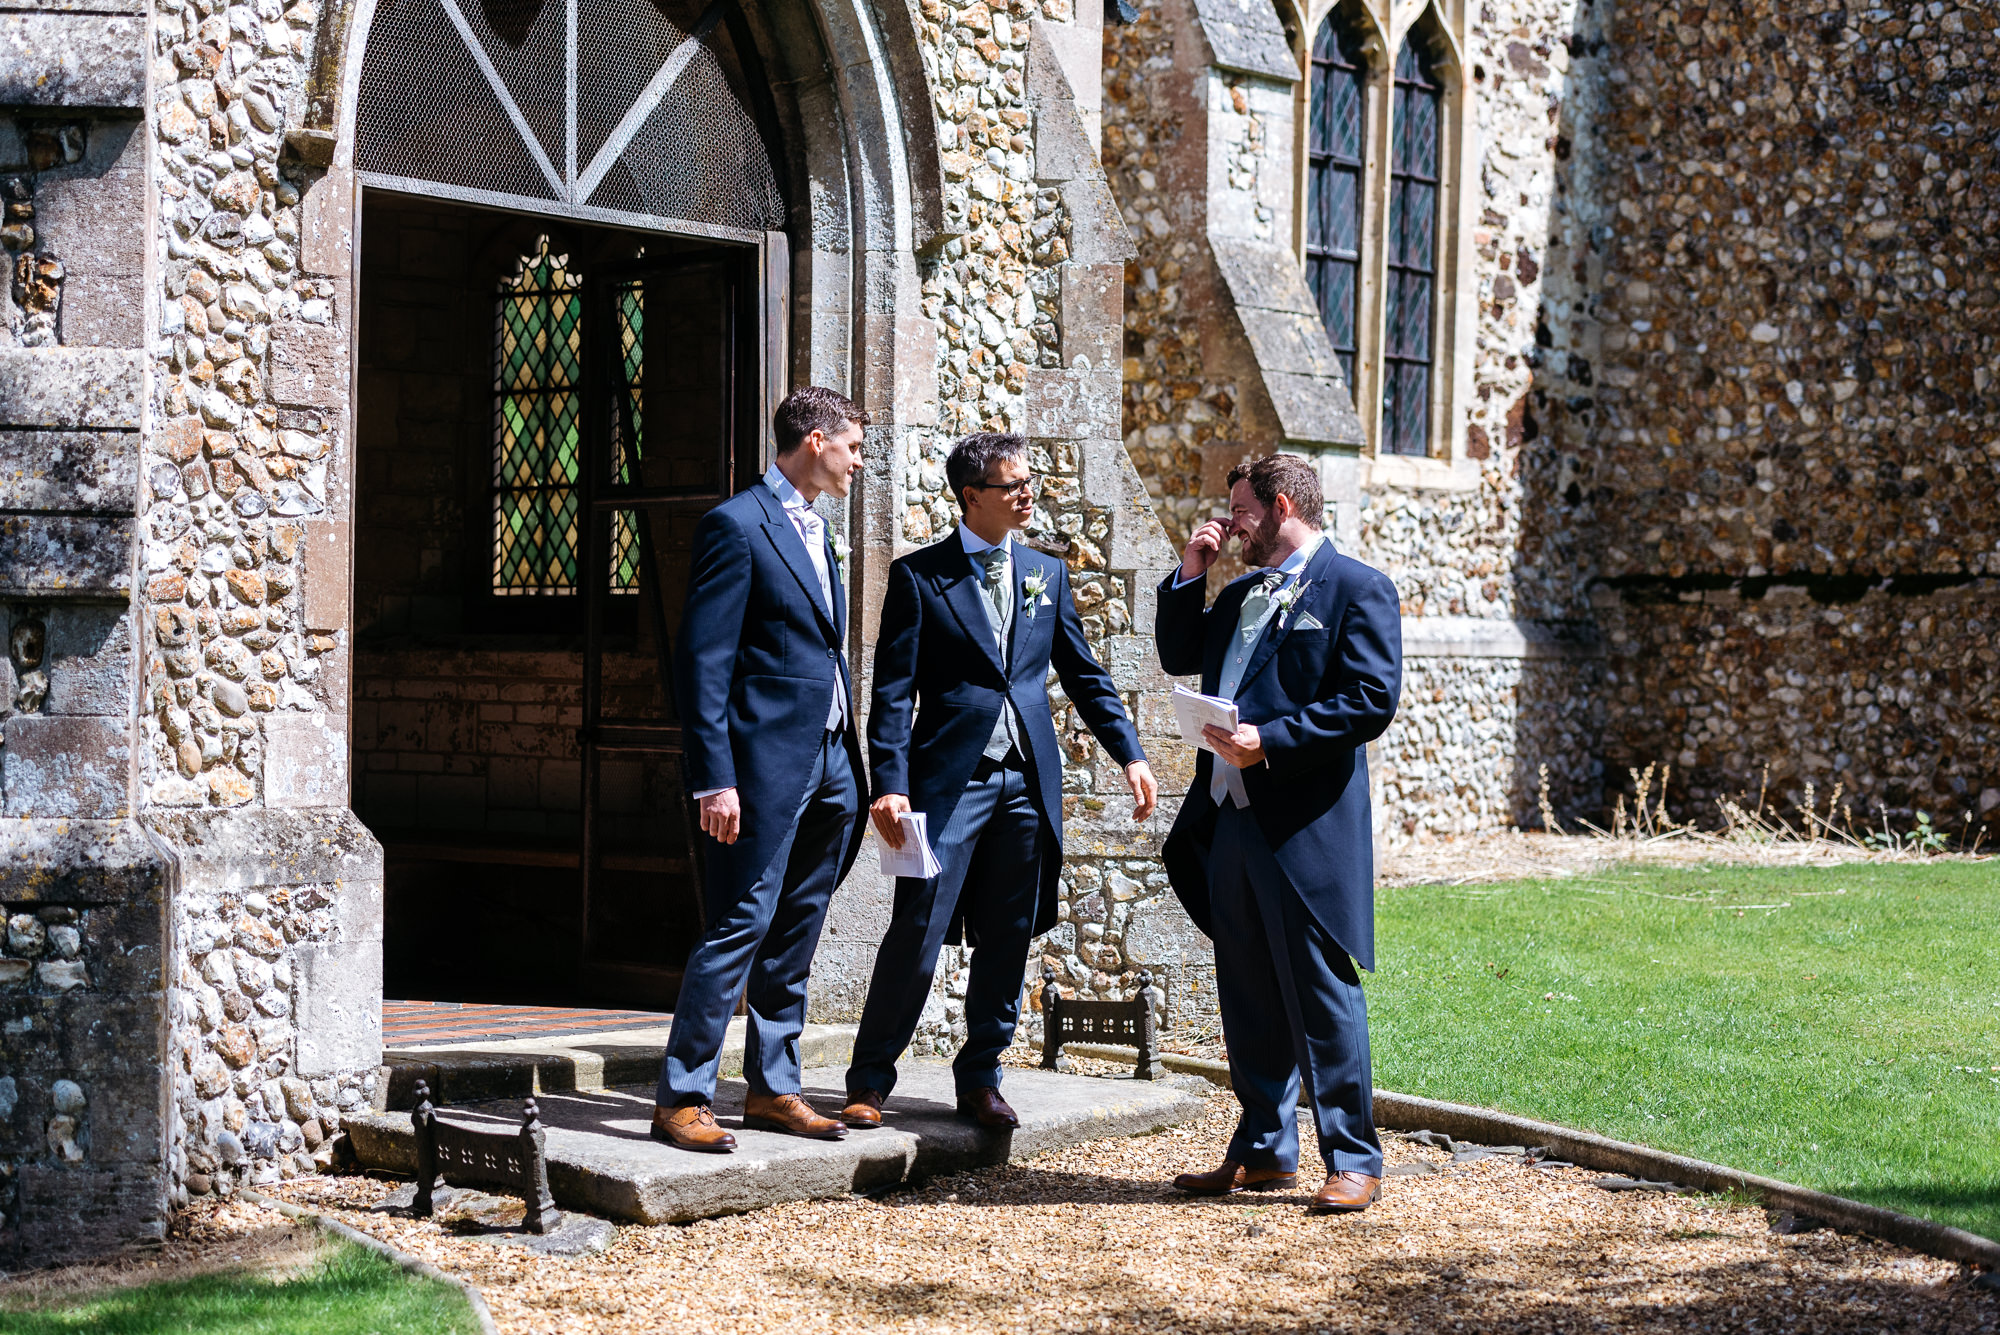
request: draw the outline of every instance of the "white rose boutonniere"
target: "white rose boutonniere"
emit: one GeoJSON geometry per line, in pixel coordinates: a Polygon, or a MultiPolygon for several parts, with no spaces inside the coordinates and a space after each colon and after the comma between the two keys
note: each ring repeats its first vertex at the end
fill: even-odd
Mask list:
{"type": "Polygon", "coordinates": [[[1024,613],[1029,620],[1034,619],[1038,606],[1042,604],[1048,584],[1048,576],[1039,570],[1024,576],[1021,586],[1024,602],[1024,613]]]}
{"type": "Polygon", "coordinates": [[[1277,625],[1280,630],[1284,629],[1291,609],[1310,587],[1311,581],[1300,581],[1283,588],[1272,595],[1272,600],[1277,609],[1277,625]]]}
{"type": "Polygon", "coordinates": [[[830,533],[830,542],[840,577],[844,585],[848,580],[850,548],[846,540],[838,533],[830,533]]]}

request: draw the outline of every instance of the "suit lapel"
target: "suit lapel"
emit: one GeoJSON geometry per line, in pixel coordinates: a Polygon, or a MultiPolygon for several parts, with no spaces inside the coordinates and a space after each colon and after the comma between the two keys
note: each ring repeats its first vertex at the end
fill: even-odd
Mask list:
{"type": "MultiPolygon", "coordinates": [[[[1295,623],[1296,617],[1303,614],[1296,603],[1291,610],[1294,615],[1285,615],[1280,625],[1280,613],[1274,613],[1263,632],[1239,683],[1236,695],[1240,697],[1258,673],[1274,656],[1295,623]]],[[[1297,583],[1323,583],[1332,555],[1332,542],[1323,538],[1318,549],[1300,572],[1297,583]]]]}
{"type": "Polygon", "coordinates": [[[1026,545],[1015,541],[1012,552],[1011,589],[1008,595],[1015,600],[1008,633],[1008,653],[1006,665],[1010,673],[1021,660],[1022,645],[1026,632],[1024,625],[1030,629],[1041,614],[1039,607],[1030,609],[1029,601],[1021,591],[1024,580],[1032,573],[1047,574],[1038,555],[1032,555],[1026,545]]]}
{"type": "Polygon", "coordinates": [[[831,526],[827,526],[825,557],[832,594],[834,630],[836,639],[844,646],[846,627],[846,595],[842,579],[841,564],[833,547],[831,526]]]}
{"type": "Polygon", "coordinates": [[[792,522],[785,516],[783,505],[769,487],[761,481],[754,485],[766,513],[765,532],[783,562],[798,582],[808,604],[832,641],[839,644],[839,633],[820,591],[818,579],[805,546],[792,522]]]}
{"type": "Polygon", "coordinates": [[[959,621],[967,636],[983,650],[996,667],[1004,672],[990,619],[983,602],[983,596],[971,570],[971,560],[954,532],[941,546],[936,585],[943,600],[959,621]]]}

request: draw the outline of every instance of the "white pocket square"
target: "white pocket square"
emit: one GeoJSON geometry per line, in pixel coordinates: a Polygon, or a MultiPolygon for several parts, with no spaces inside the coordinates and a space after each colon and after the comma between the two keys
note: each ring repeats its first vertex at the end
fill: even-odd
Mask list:
{"type": "Polygon", "coordinates": [[[1325,629],[1324,625],[1312,614],[1308,613],[1301,616],[1295,628],[1299,630],[1308,630],[1325,629]]]}
{"type": "Polygon", "coordinates": [[[1053,606],[1052,601],[1047,595],[1042,595],[1037,606],[1053,606]]]}

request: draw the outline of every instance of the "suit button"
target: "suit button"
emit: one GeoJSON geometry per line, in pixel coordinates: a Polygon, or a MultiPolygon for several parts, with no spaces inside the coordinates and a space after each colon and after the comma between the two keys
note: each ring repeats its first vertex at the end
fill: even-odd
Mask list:
{"type": "Polygon", "coordinates": [[[837,651],[830,648],[828,651],[829,658],[837,658],[837,651]]]}

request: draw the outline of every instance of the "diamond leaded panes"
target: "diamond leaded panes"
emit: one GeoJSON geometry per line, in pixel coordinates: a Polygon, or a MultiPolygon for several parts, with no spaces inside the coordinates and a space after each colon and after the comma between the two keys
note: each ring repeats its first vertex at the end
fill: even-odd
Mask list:
{"type": "Polygon", "coordinates": [[[577,487],[580,459],[582,300],[581,279],[569,270],[567,255],[550,255],[548,237],[542,236],[535,253],[520,258],[515,276],[502,282],[496,310],[493,510],[493,592],[500,595],[561,594],[575,591],[580,542],[577,487]]]}
{"type": "Polygon", "coordinates": [[[1348,384],[1353,385],[1357,322],[1365,64],[1358,32],[1331,13],[1318,29],[1313,48],[1309,134],[1306,261],[1307,278],[1348,384]]]}
{"type": "Polygon", "coordinates": [[[1441,150],[1442,82],[1419,40],[1413,36],[1397,55],[1393,83],[1384,370],[1383,431],[1385,453],[1424,455],[1430,452],[1430,401],[1435,358],[1433,330],[1437,275],[1439,170],[1441,150]]]}
{"type": "MultiPolygon", "coordinates": [[[[519,257],[515,276],[502,282],[496,308],[492,590],[497,595],[570,594],[576,589],[582,541],[579,495],[584,287],[565,255],[551,255],[547,235],[538,238],[536,253],[519,257]]],[[[635,285],[617,290],[621,358],[614,441],[622,481],[637,450],[641,420],[642,294],[635,285]]],[[[608,578],[613,593],[632,593],[638,589],[639,531],[631,513],[617,512],[612,523],[608,578]]]]}

